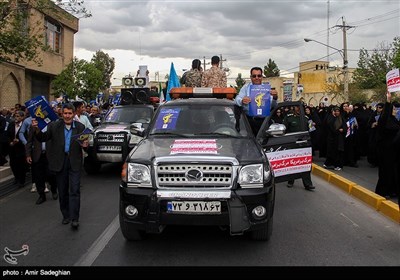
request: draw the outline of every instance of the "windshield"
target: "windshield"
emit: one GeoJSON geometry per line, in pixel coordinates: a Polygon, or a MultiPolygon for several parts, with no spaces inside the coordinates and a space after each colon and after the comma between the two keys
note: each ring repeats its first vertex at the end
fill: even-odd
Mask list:
{"type": "Polygon", "coordinates": [[[233,106],[229,106],[217,105],[213,106],[207,105],[189,105],[171,106],[164,107],[159,110],[152,128],[149,135],[175,135],[206,135],[239,137],[248,135],[247,131],[242,118],[241,117],[239,126],[240,132],[237,131],[236,126],[236,121],[233,106]]]}
{"type": "Polygon", "coordinates": [[[107,114],[107,115],[104,121],[106,123],[146,123],[146,124],[150,123],[151,118],[153,113],[154,112],[152,108],[142,107],[123,107],[119,108],[115,108],[107,114]]]}

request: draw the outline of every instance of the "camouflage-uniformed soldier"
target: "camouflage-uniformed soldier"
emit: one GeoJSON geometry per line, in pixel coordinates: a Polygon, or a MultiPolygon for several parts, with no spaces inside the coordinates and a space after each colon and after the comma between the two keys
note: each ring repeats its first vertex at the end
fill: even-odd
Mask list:
{"type": "Polygon", "coordinates": [[[194,59],[192,62],[192,69],[184,73],[181,79],[181,84],[185,85],[187,87],[201,87],[202,74],[201,61],[198,59],[194,59]]]}
{"type": "Polygon", "coordinates": [[[186,75],[185,86],[188,87],[201,87],[202,73],[200,70],[196,69],[193,69],[189,71],[188,72],[186,75]]]}
{"type": "Polygon", "coordinates": [[[212,67],[204,72],[202,78],[201,86],[204,87],[227,87],[227,79],[225,71],[219,68],[219,66],[220,58],[217,56],[213,56],[211,60],[212,67]]]}
{"type": "MultiPolygon", "coordinates": [[[[303,128],[306,129],[308,128],[308,117],[306,116],[305,115],[303,119],[301,119],[300,111],[300,107],[295,105],[293,113],[290,113],[286,115],[283,122],[286,127],[286,133],[288,133],[302,131],[301,126],[303,121],[303,128]]],[[[304,186],[306,190],[314,190],[315,188],[312,183],[310,171],[301,176],[303,177],[302,178],[303,186],[304,186]]],[[[288,181],[287,187],[291,188],[294,184],[294,180],[289,180],[291,181],[288,181]]]]}

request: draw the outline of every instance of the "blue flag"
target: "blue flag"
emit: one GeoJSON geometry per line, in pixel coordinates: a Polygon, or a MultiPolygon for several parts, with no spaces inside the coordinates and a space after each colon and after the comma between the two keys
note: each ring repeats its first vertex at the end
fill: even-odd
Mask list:
{"type": "Polygon", "coordinates": [[[170,94],[170,90],[175,87],[180,87],[180,83],[178,75],[176,73],[173,62],[171,62],[171,66],[169,76],[167,91],[165,98],[166,102],[167,101],[171,100],[170,94]]]}

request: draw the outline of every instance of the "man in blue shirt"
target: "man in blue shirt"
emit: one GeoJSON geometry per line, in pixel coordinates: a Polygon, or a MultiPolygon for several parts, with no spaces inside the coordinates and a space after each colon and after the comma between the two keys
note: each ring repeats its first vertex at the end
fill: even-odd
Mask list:
{"type": "MultiPolygon", "coordinates": [[[[256,136],[265,118],[263,117],[255,117],[249,116],[249,104],[251,100],[250,97],[250,85],[262,85],[263,70],[259,67],[252,67],[250,73],[251,83],[245,84],[241,89],[238,95],[236,96],[235,101],[236,105],[242,107],[246,114],[248,120],[252,129],[254,135],[256,136]]],[[[271,100],[270,104],[271,110],[276,107],[277,103],[277,94],[276,90],[272,89],[271,92],[271,100]]]]}
{"type": "Polygon", "coordinates": [[[49,169],[56,174],[57,185],[59,196],[60,207],[63,217],[62,224],[67,224],[72,221],[71,226],[77,230],[79,223],[80,201],[80,180],[83,161],[83,153],[82,148],[88,148],[88,139],[82,142],[78,141],[79,137],[85,131],[85,126],[78,121],[74,121],[75,109],[72,104],[68,103],[63,105],[62,114],[63,119],[51,122],[46,132],[42,132],[38,127],[38,123],[36,119],[32,119],[32,127],[35,131],[36,137],[41,142],[52,140],[51,144],[47,149],[52,156],[48,158],[49,162],[49,169]]]}

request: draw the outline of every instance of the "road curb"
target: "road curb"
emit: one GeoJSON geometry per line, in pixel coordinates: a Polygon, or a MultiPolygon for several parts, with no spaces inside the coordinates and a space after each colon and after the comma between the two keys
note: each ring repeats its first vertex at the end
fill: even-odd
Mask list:
{"type": "Polygon", "coordinates": [[[383,197],[351,181],[324,168],[313,163],[312,166],[312,173],[317,176],[318,176],[339,188],[349,194],[355,197],[373,208],[382,214],[400,224],[400,216],[399,205],[389,200],[387,200],[383,197]]]}

